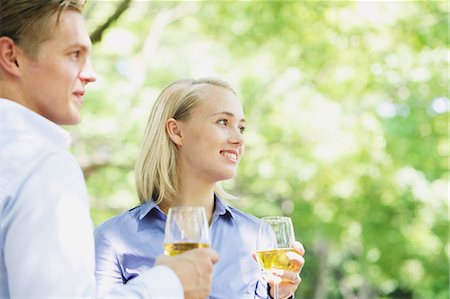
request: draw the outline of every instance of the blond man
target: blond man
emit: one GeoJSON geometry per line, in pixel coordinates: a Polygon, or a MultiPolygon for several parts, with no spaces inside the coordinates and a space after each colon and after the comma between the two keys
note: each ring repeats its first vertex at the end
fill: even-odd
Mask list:
{"type": "MultiPolygon", "coordinates": [[[[96,75],[91,65],[89,57],[92,46],[81,14],[85,0],[0,0],[0,243],[0,298],[96,297],[93,229],[90,217],[87,190],[81,170],[73,156],[69,153],[70,135],[58,125],[75,125],[81,120],[80,111],[87,85],[96,80],[96,75]]],[[[173,258],[159,257],[155,267],[147,269],[144,275],[112,290],[106,297],[179,298],[206,298],[210,290],[212,269],[218,258],[217,253],[209,249],[200,249],[173,258]]]]}

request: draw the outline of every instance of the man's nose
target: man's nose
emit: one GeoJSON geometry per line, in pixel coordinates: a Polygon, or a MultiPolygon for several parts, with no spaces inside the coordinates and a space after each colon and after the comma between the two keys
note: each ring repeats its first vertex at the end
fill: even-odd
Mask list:
{"type": "Polygon", "coordinates": [[[80,79],[86,84],[91,82],[95,82],[97,79],[97,75],[94,69],[91,61],[90,58],[88,58],[83,69],[80,74],[80,79]]]}

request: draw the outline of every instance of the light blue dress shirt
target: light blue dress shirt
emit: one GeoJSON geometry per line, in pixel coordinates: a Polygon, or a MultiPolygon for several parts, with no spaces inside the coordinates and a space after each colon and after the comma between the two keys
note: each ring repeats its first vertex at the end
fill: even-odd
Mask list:
{"type": "MultiPolygon", "coordinates": [[[[96,276],[98,288],[103,292],[115,285],[125,283],[134,278],[140,276],[143,270],[153,265],[157,256],[163,253],[164,231],[166,216],[158,206],[152,200],[102,223],[95,231],[96,255],[96,276]]],[[[215,202],[215,208],[210,227],[211,247],[219,253],[221,260],[214,266],[212,290],[209,298],[216,299],[268,298],[267,285],[261,277],[260,265],[250,256],[255,250],[259,219],[226,205],[223,201],[216,197],[215,202]]]]}
{"type": "MultiPolygon", "coordinates": [[[[19,104],[5,99],[0,99],[0,298],[67,298],[96,297],[95,268],[95,258],[93,228],[89,213],[88,195],[82,172],[76,160],[68,151],[71,141],[70,134],[54,123],[19,104]]],[[[166,267],[158,266],[144,273],[142,277],[125,286],[118,286],[105,295],[109,297],[158,298],[182,298],[183,290],[180,282],[173,271],[166,267]]]]}

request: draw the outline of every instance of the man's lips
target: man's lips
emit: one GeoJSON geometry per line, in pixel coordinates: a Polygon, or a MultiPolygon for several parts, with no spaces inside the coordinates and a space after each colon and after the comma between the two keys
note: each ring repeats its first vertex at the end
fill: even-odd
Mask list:
{"type": "Polygon", "coordinates": [[[81,90],[79,91],[77,91],[73,92],[74,95],[78,97],[82,97],[81,98],[84,96],[85,92],[86,91],[81,90]]]}
{"type": "Polygon", "coordinates": [[[83,103],[83,97],[85,93],[85,92],[81,90],[82,91],[77,91],[73,92],[73,94],[78,100],[80,104],[83,103]]]}

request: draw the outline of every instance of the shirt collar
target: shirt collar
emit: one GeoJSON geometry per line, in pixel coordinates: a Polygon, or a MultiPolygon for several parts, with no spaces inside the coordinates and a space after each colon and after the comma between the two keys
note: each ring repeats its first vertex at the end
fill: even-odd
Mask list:
{"type": "Polygon", "coordinates": [[[235,217],[232,209],[231,209],[229,205],[224,202],[221,198],[216,195],[215,196],[215,212],[218,216],[222,216],[226,214],[228,214],[233,221],[235,217]]]}
{"type": "Polygon", "coordinates": [[[8,99],[0,98],[0,112],[4,120],[3,126],[7,131],[16,132],[19,134],[24,131],[33,133],[43,139],[51,142],[57,146],[66,149],[68,149],[72,141],[70,134],[65,130],[55,123],[22,105],[8,99]]]}
{"type": "MultiPolygon", "coordinates": [[[[214,213],[218,215],[218,216],[222,216],[226,214],[230,215],[230,217],[233,221],[235,217],[233,210],[221,199],[216,195],[214,196],[215,200],[215,209],[214,213]]],[[[164,213],[160,208],[153,200],[149,200],[141,205],[140,210],[139,216],[139,220],[142,220],[151,210],[156,209],[160,211],[160,212],[164,214],[164,213]]]]}
{"type": "Polygon", "coordinates": [[[140,210],[139,216],[139,220],[142,220],[152,209],[156,209],[160,211],[163,215],[164,213],[160,208],[153,200],[149,200],[141,205],[140,210]]]}
{"type": "Polygon", "coordinates": [[[215,195],[214,194],[215,207],[216,207],[211,220],[211,223],[213,223],[217,217],[223,217],[235,223],[237,223],[236,213],[235,213],[231,207],[222,200],[219,196],[215,195]]]}

